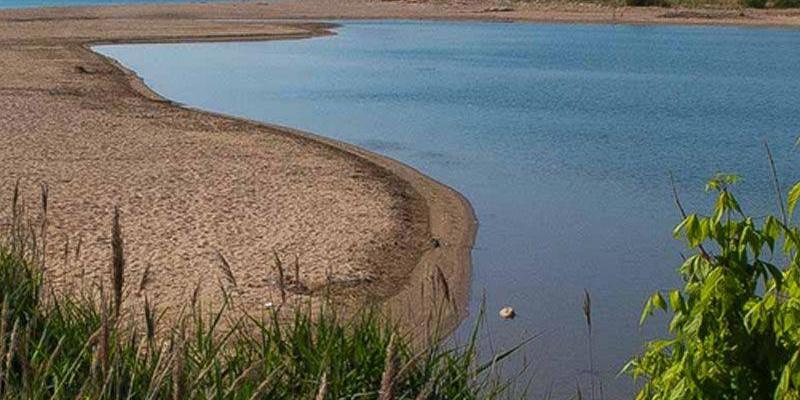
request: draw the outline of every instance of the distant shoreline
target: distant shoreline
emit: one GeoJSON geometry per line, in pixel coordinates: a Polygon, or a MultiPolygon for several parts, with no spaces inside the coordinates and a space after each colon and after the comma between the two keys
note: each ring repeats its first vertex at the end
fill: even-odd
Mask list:
{"type": "Polygon", "coordinates": [[[800,28],[800,9],[746,9],[715,7],[614,7],[593,3],[566,2],[530,3],[517,3],[498,0],[475,0],[460,2],[450,0],[442,2],[418,2],[414,0],[387,1],[369,0],[310,0],[304,1],[281,0],[274,2],[258,1],[228,2],[119,5],[0,9],[0,19],[53,18],[170,18],[269,19],[329,20],[344,19],[377,19],[464,20],[513,22],[661,25],[692,25],[772,27],[800,28]]]}

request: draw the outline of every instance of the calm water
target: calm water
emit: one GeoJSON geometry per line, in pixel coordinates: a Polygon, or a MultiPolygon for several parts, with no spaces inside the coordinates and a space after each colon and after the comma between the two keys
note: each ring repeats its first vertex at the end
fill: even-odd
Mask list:
{"type": "Polygon", "coordinates": [[[682,246],[671,238],[671,228],[679,220],[671,200],[668,172],[672,170],[688,207],[709,207],[711,199],[701,191],[706,178],[716,171],[736,171],[746,178],[738,190],[744,204],[756,215],[773,209],[763,139],[772,145],[783,180],[800,178],[793,143],[800,131],[800,31],[732,28],[397,22],[346,22],[337,36],[299,41],[252,43],[137,45],[98,48],[136,70],[157,92],[192,106],[292,126],[340,139],[404,161],[464,193],[475,207],[481,224],[474,256],[473,314],[485,290],[490,314],[487,338],[497,348],[506,347],[528,334],[541,333],[527,353],[535,373],[536,390],[540,393],[552,387],[558,399],[573,394],[576,380],[587,382],[586,330],[581,309],[584,287],[592,293],[595,330],[595,359],[608,394],[624,398],[634,390],[630,378],[614,379],[617,372],[659,326],[638,327],[639,308],[650,291],[674,286],[682,246]],[[515,306],[520,316],[512,322],[500,321],[495,311],[506,304],[515,306]]]}

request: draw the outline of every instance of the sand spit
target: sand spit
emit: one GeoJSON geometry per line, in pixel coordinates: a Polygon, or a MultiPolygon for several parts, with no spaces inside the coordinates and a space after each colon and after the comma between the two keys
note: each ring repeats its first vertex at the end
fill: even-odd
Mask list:
{"type": "Polygon", "coordinates": [[[60,292],[106,281],[111,254],[110,242],[112,207],[120,207],[127,254],[127,309],[137,311],[145,295],[163,308],[180,309],[198,285],[205,305],[219,304],[221,285],[236,296],[236,303],[252,312],[282,303],[274,254],[278,254],[285,268],[285,287],[288,305],[318,301],[326,292],[349,307],[370,300],[388,301],[390,309],[403,310],[414,293],[415,318],[424,298],[443,293],[438,275],[446,277],[451,303],[463,306],[468,295],[469,255],[476,223],[470,206],[458,193],[401,164],[351,146],[298,131],[180,107],[151,92],[136,76],[88,48],[93,43],[158,41],[295,39],[329,34],[330,25],[302,23],[230,23],[214,21],[215,9],[198,4],[186,10],[200,10],[203,18],[171,12],[167,6],[157,19],[142,12],[153,8],[114,8],[114,16],[101,16],[107,9],[10,11],[0,12],[0,142],[0,207],[7,210],[15,182],[20,179],[29,207],[38,204],[38,185],[47,183],[50,195],[47,266],[49,282],[60,292]],[[222,273],[219,253],[230,263],[235,284],[222,273]]]}

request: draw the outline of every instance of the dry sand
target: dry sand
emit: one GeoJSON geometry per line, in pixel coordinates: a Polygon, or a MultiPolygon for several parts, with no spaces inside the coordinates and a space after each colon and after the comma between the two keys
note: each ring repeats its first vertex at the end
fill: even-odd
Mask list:
{"type": "Polygon", "coordinates": [[[221,252],[232,265],[237,302],[252,312],[263,309],[265,302],[280,303],[273,252],[277,252],[293,277],[294,260],[298,259],[302,285],[293,285],[288,302],[306,302],[328,291],[348,305],[374,300],[385,301],[393,312],[419,326],[425,322],[424,309],[447,293],[455,309],[465,305],[469,291],[469,253],[476,229],[471,207],[458,193],[401,164],[345,144],[280,127],[182,108],[149,91],[133,74],[87,48],[95,43],[298,39],[330,33],[324,24],[263,21],[272,19],[383,18],[517,20],[556,22],[721,24],[800,26],[798,11],[752,11],[613,8],[575,3],[548,3],[507,6],[495,1],[429,2],[342,0],[313,0],[301,2],[159,5],[9,10],[0,11],[0,161],[0,205],[9,204],[14,182],[19,179],[33,204],[39,183],[50,187],[48,278],[59,291],[108,279],[112,207],[120,206],[127,254],[128,308],[136,310],[145,294],[162,306],[180,307],[199,282],[205,303],[219,302],[218,282],[224,279],[216,253],[221,252]],[[151,264],[149,280],[142,292],[137,289],[146,266],[151,264]],[[232,23],[224,19],[252,20],[232,23]]]}

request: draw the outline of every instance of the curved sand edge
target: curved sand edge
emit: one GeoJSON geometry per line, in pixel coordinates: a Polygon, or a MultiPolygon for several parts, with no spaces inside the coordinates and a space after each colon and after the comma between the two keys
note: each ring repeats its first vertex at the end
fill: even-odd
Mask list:
{"type": "Polygon", "coordinates": [[[467,306],[470,294],[471,270],[471,252],[477,232],[477,219],[470,203],[464,196],[452,188],[401,162],[348,143],[293,128],[221,113],[204,110],[175,102],[161,95],[148,86],[140,76],[114,59],[94,51],[93,46],[111,44],[180,42],[209,42],[293,40],[335,35],[330,29],[339,26],[335,24],[311,23],[302,26],[309,29],[307,34],[239,36],[221,37],[171,37],[166,40],[156,38],[83,42],[81,46],[99,56],[111,65],[123,72],[131,88],[148,100],[167,103],[172,106],[199,113],[269,128],[276,133],[297,137],[327,146],[331,149],[367,161],[406,182],[420,195],[427,207],[429,235],[432,240],[431,247],[421,248],[419,258],[408,278],[408,282],[393,295],[383,301],[387,312],[412,331],[451,330],[467,315],[467,306]]]}

